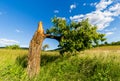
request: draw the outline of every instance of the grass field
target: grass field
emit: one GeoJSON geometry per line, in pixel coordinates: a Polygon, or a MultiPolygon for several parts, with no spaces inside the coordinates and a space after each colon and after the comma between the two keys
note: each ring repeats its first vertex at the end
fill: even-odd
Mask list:
{"type": "MultiPolygon", "coordinates": [[[[63,56],[60,56],[58,52],[54,51],[54,52],[49,51],[47,52],[42,52],[41,67],[41,71],[39,75],[35,78],[31,80],[32,81],[120,81],[120,46],[101,46],[103,47],[99,47],[88,50],[82,51],[78,53],[70,55],[71,54],[67,53],[63,56]]],[[[27,59],[28,50],[14,50],[4,49],[0,49],[0,81],[30,81],[27,75],[26,73],[27,59]]]]}

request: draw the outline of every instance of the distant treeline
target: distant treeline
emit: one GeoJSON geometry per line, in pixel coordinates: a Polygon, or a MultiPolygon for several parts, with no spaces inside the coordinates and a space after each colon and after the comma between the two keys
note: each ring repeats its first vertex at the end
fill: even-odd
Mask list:
{"type": "Polygon", "coordinates": [[[14,44],[16,45],[9,45],[4,47],[0,47],[0,49],[5,49],[3,48],[8,49],[29,49],[25,47],[19,47],[21,46],[14,44]]]}
{"type": "Polygon", "coordinates": [[[107,41],[105,42],[103,42],[105,43],[100,45],[100,46],[109,45],[120,45],[120,41],[108,43],[107,41]]]}

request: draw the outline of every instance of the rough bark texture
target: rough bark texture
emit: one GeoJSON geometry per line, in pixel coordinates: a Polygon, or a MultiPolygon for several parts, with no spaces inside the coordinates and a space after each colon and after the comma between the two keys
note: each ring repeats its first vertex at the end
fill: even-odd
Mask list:
{"type": "Polygon", "coordinates": [[[38,28],[33,37],[30,43],[29,49],[28,60],[28,64],[27,69],[29,78],[35,77],[38,73],[39,74],[40,67],[41,55],[41,50],[42,44],[44,39],[46,38],[57,39],[55,40],[60,41],[61,37],[59,36],[55,36],[48,34],[44,34],[44,31],[42,26],[42,22],[41,21],[38,25],[38,28]]]}
{"type": "Polygon", "coordinates": [[[48,34],[45,34],[45,38],[48,38],[57,40],[59,42],[61,40],[61,36],[56,36],[48,34]]]}
{"type": "Polygon", "coordinates": [[[38,26],[38,28],[33,37],[30,43],[29,49],[28,60],[28,64],[27,69],[29,78],[35,77],[38,73],[39,74],[40,67],[41,53],[41,49],[43,41],[45,37],[44,32],[42,25],[42,22],[40,22],[38,26]]]}

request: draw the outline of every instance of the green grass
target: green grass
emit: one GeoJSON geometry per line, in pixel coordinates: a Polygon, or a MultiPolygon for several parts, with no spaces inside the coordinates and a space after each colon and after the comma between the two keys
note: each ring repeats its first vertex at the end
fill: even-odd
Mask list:
{"type": "MultiPolygon", "coordinates": [[[[42,52],[41,68],[40,73],[37,77],[31,80],[32,81],[120,81],[120,46],[102,46],[104,47],[99,47],[89,50],[82,51],[76,54],[70,55],[68,54],[70,53],[66,53],[63,57],[59,55],[59,53],[55,51],[53,52],[42,52]]],[[[26,73],[27,73],[26,69],[27,63],[27,55],[28,51],[26,50],[20,50],[0,49],[0,81],[30,81],[26,73]]]]}

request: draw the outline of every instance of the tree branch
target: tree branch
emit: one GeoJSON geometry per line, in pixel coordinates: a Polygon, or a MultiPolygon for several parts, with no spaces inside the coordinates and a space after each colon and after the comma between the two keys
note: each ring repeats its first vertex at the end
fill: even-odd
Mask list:
{"type": "Polygon", "coordinates": [[[57,39],[55,40],[60,41],[61,37],[62,36],[56,36],[48,34],[45,34],[45,38],[57,39]]]}

